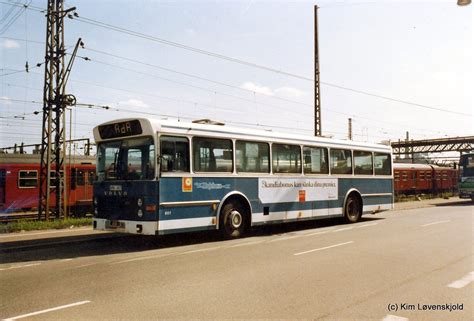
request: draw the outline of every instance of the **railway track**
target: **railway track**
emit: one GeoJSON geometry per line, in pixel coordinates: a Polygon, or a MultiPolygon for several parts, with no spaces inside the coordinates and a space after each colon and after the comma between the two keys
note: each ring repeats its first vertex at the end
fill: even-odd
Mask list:
{"type": "Polygon", "coordinates": [[[37,220],[38,218],[38,213],[36,212],[13,212],[11,213],[0,213],[0,223],[15,222],[15,221],[27,219],[28,220],[37,220]]]}

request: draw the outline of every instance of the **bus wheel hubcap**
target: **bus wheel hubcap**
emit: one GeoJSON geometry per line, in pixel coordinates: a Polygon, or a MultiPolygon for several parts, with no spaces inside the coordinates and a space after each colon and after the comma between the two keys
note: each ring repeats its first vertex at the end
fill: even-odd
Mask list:
{"type": "Polygon", "coordinates": [[[232,227],[236,229],[240,227],[242,223],[242,215],[237,210],[233,210],[230,214],[230,220],[229,220],[232,227]]]}
{"type": "Polygon", "coordinates": [[[357,212],[357,206],[356,202],[351,200],[348,205],[348,215],[352,218],[353,218],[357,217],[358,213],[357,212]]]}

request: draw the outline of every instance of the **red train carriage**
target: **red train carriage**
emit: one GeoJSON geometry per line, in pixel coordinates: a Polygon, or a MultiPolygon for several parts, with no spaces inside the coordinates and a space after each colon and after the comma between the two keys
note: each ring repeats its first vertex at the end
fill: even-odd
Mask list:
{"type": "MultiPolygon", "coordinates": [[[[40,154],[0,154],[0,211],[7,212],[33,210],[37,209],[38,204],[39,184],[40,158],[40,154]]],[[[68,205],[71,209],[72,214],[78,214],[92,208],[92,186],[95,179],[95,158],[90,156],[73,156],[69,165],[69,158],[66,158],[66,186],[68,198],[68,205]]],[[[55,193],[51,193],[51,199],[54,205],[55,199],[55,193]]]]}
{"type": "Polygon", "coordinates": [[[438,193],[448,191],[452,191],[457,189],[457,184],[458,170],[446,167],[440,167],[435,165],[421,164],[394,163],[394,188],[396,194],[438,193]]]}

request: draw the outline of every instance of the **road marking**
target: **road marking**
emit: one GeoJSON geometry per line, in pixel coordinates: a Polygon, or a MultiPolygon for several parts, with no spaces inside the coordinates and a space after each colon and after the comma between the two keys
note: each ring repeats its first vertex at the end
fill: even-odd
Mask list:
{"type": "Polygon", "coordinates": [[[350,244],[355,242],[353,241],[349,241],[347,242],[341,243],[325,247],[321,248],[319,248],[302,252],[297,253],[293,254],[296,256],[313,252],[318,251],[324,250],[328,249],[345,245],[350,244]]]}
{"type": "Polygon", "coordinates": [[[72,307],[81,305],[86,304],[92,302],[90,301],[82,301],[78,302],[66,305],[56,307],[39,311],[26,314],[9,318],[2,320],[4,321],[8,321],[15,320],[28,317],[37,315],[50,312],[59,310],[72,307]]]}
{"type": "Polygon", "coordinates": [[[445,220],[441,221],[438,221],[422,225],[420,226],[423,227],[424,227],[432,225],[446,223],[451,222],[451,220],[445,220]]]}
{"type": "Polygon", "coordinates": [[[289,236],[277,238],[272,240],[269,240],[268,243],[281,241],[297,238],[302,236],[304,235],[292,235],[294,236],[289,236]]]}
{"type": "Polygon", "coordinates": [[[469,273],[462,278],[451,283],[446,286],[452,288],[458,288],[456,289],[462,288],[466,286],[470,283],[474,281],[474,271],[469,273]]]}
{"type": "Polygon", "coordinates": [[[337,232],[341,231],[350,230],[354,228],[355,227],[345,227],[347,228],[343,228],[335,230],[332,232],[337,232]]]}
{"type": "Polygon", "coordinates": [[[260,240],[256,241],[248,242],[236,244],[229,246],[228,247],[228,248],[232,248],[237,247],[253,245],[265,242],[263,240],[260,240]]]}
{"type": "Polygon", "coordinates": [[[218,249],[222,248],[222,246],[218,246],[218,247],[205,248],[201,249],[192,250],[181,253],[179,254],[187,254],[201,252],[209,251],[218,249]]]}
{"type": "Polygon", "coordinates": [[[96,265],[99,263],[87,263],[89,264],[84,264],[79,266],[73,267],[71,267],[71,269],[75,269],[82,268],[94,265],[96,265]]]}
{"type": "Polygon", "coordinates": [[[383,321],[407,321],[410,319],[403,317],[396,316],[394,315],[389,315],[385,316],[382,320],[383,321]]]}
{"type": "Polygon", "coordinates": [[[158,258],[170,256],[180,254],[177,252],[173,252],[171,253],[163,254],[148,256],[141,257],[129,259],[121,261],[115,262],[110,263],[110,265],[120,264],[125,263],[131,262],[158,258]]]}
{"type": "Polygon", "coordinates": [[[20,268],[35,266],[42,264],[40,263],[31,263],[33,264],[19,265],[6,268],[0,268],[0,271],[15,269],[20,268]]]}
{"type": "Polygon", "coordinates": [[[374,223],[364,224],[366,225],[355,226],[355,228],[362,228],[372,226],[379,224],[375,222],[374,223]]]}
{"type": "Polygon", "coordinates": [[[312,236],[316,235],[325,234],[329,232],[330,231],[323,231],[319,232],[316,232],[308,234],[303,235],[306,237],[307,236],[312,236]]]}
{"type": "Polygon", "coordinates": [[[74,260],[71,258],[67,258],[69,259],[61,259],[60,262],[65,262],[74,260]]]}

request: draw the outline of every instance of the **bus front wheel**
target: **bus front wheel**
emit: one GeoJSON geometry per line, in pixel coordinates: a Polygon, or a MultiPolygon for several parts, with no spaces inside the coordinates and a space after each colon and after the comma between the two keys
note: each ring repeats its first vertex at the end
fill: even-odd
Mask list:
{"type": "Polygon", "coordinates": [[[360,199],[354,194],[350,194],[352,195],[349,195],[346,201],[344,212],[344,218],[347,223],[354,223],[358,222],[361,216],[361,210],[362,206],[360,199]]]}
{"type": "Polygon", "coordinates": [[[220,230],[223,238],[228,239],[232,239],[241,237],[245,233],[246,221],[247,217],[246,214],[245,209],[242,205],[237,202],[231,201],[224,205],[220,217],[220,230]]]}

